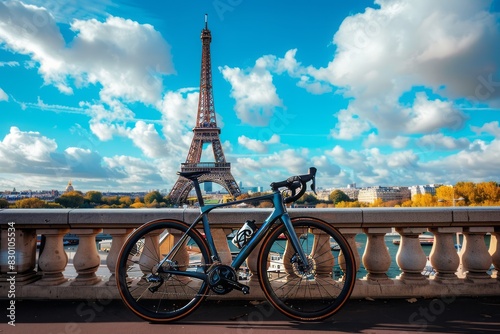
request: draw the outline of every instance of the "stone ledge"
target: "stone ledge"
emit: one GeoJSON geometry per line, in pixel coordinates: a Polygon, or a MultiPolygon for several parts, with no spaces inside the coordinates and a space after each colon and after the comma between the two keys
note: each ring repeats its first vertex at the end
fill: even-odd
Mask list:
{"type": "MultiPolygon", "coordinates": [[[[357,280],[354,290],[351,297],[356,299],[369,298],[377,299],[388,298],[446,298],[470,296],[500,296],[500,281],[494,278],[485,280],[485,283],[473,283],[460,279],[461,284],[456,284],[448,285],[435,282],[431,279],[428,284],[423,285],[417,284],[408,284],[396,279],[391,279],[392,284],[377,284],[369,283],[364,279],[357,280]]],[[[57,299],[90,300],[120,299],[116,286],[106,285],[106,281],[102,281],[97,284],[90,286],[79,286],[76,290],[70,283],[74,280],[70,280],[57,286],[48,286],[41,288],[38,286],[32,285],[16,286],[16,299],[57,299]]],[[[234,291],[226,295],[221,295],[211,294],[208,298],[214,300],[263,300],[264,296],[257,281],[249,284],[250,288],[250,295],[244,295],[238,291],[234,291]]],[[[7,296],[8,291],[7,287],[2,286],[0,289],[0,296],[7,296]]]]}

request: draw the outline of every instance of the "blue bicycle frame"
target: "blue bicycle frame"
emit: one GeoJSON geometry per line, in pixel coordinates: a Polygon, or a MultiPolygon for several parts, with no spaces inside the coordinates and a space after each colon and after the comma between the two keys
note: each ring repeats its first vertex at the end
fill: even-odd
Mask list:
{"type": "MultiPolygon", "coordinates": [[[[300,245],[299,239],[293,228],[291,220],[284,204],[282,195],[278,190],[270,194],[253,198],[251,199],[257,201],[272,200],[274,209],[268,217],[264,221],[261,226],[248,242],[240,251],[231,263],[231,267],[237,270],[243,263],[258,244],[265,236],[277,220],[281,220],[289,233],[290,242],[297,253],[303,264],[307,267],[308,263],[307,257],[300,245]]],[[[208,205],[204,205],[203,198],[197,182],[193,182],[197,193],[200,204],[200,214],[167,256],[159,263],[159,268],[175,254],[180,247],[185,241],[190,230],[201,222],[205,233],[206,240],[208,244],[210,253],[212,257],[212,261],[216,262],[220,261],[210,228],[210,223],[207,215],[214,209],[242,203],[248,201],[248,199],[235,201],[227,203],[208,205]]],[[[199,276],[199,273],[184,273],[188,276],[199,276]]],[[[168,269],[164,272],[168,273],[168,269]]],[[[176,274],[180,274],[178,271],[176,274]]]]}

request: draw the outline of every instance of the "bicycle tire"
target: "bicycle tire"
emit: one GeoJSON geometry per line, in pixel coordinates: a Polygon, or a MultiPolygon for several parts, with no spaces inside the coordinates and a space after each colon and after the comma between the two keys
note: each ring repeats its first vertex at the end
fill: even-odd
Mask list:
{"type": "Polygon", "coordinates": [[[123,301],[128,308],[141,318],[153,322],[170,322],[183,318],[195,310],[205,298],[209,287],[205,279],[196,278],[182,273],[197,272],[205,273],[211,262],[207,243],[199,232],[193,229],[187,233],[188,237],[180,251],[172,257],[173,262],[164,264],[164,268],[177,270],[180,274],[164,273],[158,273],[157,266],[161,258],[170,252],[173,246],[188,230],[189,226],[181,221],[161,219],[144,224],[130,235],[120,251],[115,272],[118,290],[123,301]],[[155,276],[162,282],[152,282],[145,279],[150,273],[157,273],[155,276]]]}
{"type": "Polygon", "coordinates": [[[348,243],[338,230],[321,220],[314,218],[294,218],[292,224],[307,258],[313,269],[305,272],[292,246],[288,241],[288,233],[284,224],[280,224],[269,233],[263,243],[259,256],[259,281],[262,289],[267,299],[274,307],[287,316],[293,319],[303,321],[317,321],[327,319],[338,311],[350,297],[355,283],[356,267],[353,253],[348,243]],[[279,258],[283,261],[281,265],[279,258]]]}

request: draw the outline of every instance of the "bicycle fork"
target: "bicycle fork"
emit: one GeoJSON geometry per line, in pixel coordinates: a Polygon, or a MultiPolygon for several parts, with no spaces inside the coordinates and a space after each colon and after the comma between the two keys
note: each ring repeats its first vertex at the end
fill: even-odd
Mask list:
{"type": "Polygon", "coordinates": [[[299,238],[297,234],[293,228],[293,225],[288,213],[286,211],[281,218],[288,232],[290,241],[296,253],[296,255],[292,257],[291,262],[293,263],[297,263],[301,271],[307,272],[312,268],[305,253],[300,244],[299,238]]]}

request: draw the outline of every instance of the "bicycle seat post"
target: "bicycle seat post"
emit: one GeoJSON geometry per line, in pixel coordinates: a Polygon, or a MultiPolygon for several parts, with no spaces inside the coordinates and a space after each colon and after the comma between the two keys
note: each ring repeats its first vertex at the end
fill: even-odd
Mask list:
{"type": "Polygon", "coordinates": [[[204,205],[204,200],[201,191],[200,185],[197,179],[195,178],[191,180],[193,184],[198,200],[200,207],[203,207],[204,205]]]}

